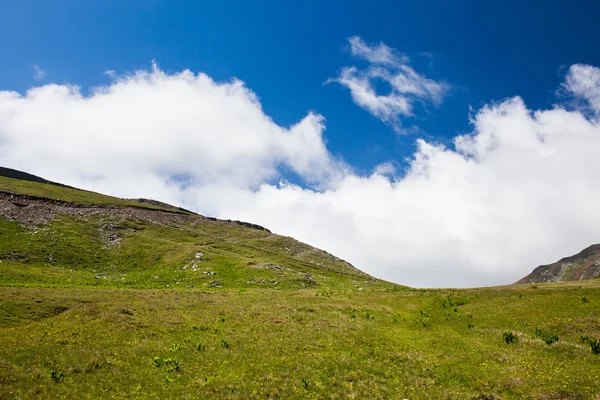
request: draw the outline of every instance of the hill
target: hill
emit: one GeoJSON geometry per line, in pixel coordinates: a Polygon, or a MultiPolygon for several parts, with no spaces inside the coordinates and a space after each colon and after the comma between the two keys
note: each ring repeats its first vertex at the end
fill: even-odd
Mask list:
{"type": "Polygon", "coordinates": [[[520,280],[516,283],[562,282],[594,279],[600,277],[600,244],[595,244],[572,256],[563,258],[555,263],[547,265],[538,266],[533,272],[520,280]]]}
{"type": "Polygon", "coordinates": [[[4,177],[11,178],[19,180],[32,182],[43,183],[62,187],[69,188],[69,186],[60,183],[49,181],[45,179],[38,176],[21,171],[13,169],[0,166],[0,177],[4,177]]]}
{"type": "Polygon", "coordinates": [[[341,259],[290,238],[272,234],[269,230],[254,224],[205,217],[158,201],[126,200],[51,184],[0,177],[0,259],[4,263],[0,283],[15,286],[74,286],[148,288],[162,288],[178,285],[190,287],[270,287],[281,289],[314,285],[325,288],[354,287],[353,281],[361,279],[373,284],[382,284],[341,259]]]}
{"type": "Polygon", "coordinates": [[[600,280],[460,290],[418,290],[375,279],[335,256],[250,223],[209,218],[159,202],[121,199],[39,181],[0,177],[0,399],[16,399],[150,399],[247,398],[324,399],[350,398],[361,399],[595,399],[600,393],[600,321],[600,280]]]}

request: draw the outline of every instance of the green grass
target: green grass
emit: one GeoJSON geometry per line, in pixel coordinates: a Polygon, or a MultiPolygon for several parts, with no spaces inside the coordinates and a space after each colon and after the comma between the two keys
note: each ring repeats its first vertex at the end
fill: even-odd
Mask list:
{"type": "MultiPolygon", "coordinates": [[[[0,192],[17,194],[73,203],[99,205],[129,206],[152,209],[162,209],[164,208],[139,202],[135,200],[122,199],[93,192],[72,188],[67,188],[51,184],[46,184],[4,177],[0,177],[0,192]]],[[[169,208],[173,212],[184,212],[182,211],[174,210],[169,208]]]]}
{"type": "Polygon", "coordinates": [[[226,290],[209,292],[195,289],[171,290],[16,288],[0,288],[0,344],[0,397],[27,398],[348,398],[473,398],[484,395],[507,399],[544,398],[591,398],[600,391],[600,359],[579,341],[582,335],[598,335],[598,310],[576,301],[585,293],[591,304],[600,302],[597,283],[581,286],[542,286],[537,291],[524,287],[458,291],[438,290],[406,290],[399,292],[334,292],[327,296],[318,295],[318,290],[226,290]],[[550,346],[536,336],[535,327],[559,333],[561,340],[550,346]],[[445,300],[459,297],[468,302],[454,309],[442,306],[445,300]],[[505,331],[515,332],[521,340],[508,346],[502,338],[505,331]],[[164,361],[177,360],[180,370],[170,370],[164,361]],[[57,384],[50,374],[53,370],[65,374],[57,384]],[[427,310],[428,325],[421,324],[421,310],[427,310]],[[157,367],[154,357],[162,360],[157,367]]]}
{"type": "MultiPolygon", "coordinates": [[[[257,229],[198,218],[178,228],[139,220],[96,214],[80,216],[62,215],[41,226],[24,226],[0,217],[0,398],[81,399],[162,398],[185,399],[211,398],[374,399],[597,399],[600,392],[600,355],[592,353],[592,345],[600,336],[600,280],[563,284],[520,285],[466,290],[418,290],[367,277],[341,260],[291,239],[257,229]],[[505,333],[512,333],[518,340],[505,341],[505,333]]],[[[25,187],[11,186],[12,192],[39,196],[43,189],[27,181],[25,187]]],[[[97,199],[99,205],[115,205],[113,198],[97,199]]],[[[56,187],[62,199],[72,199],[66,189],[56,187]]]]}
{"type": "Polygon", "coordinates": [[[367,289],[374,287],[391,288],[395,285],[372,279],[335,260],[323,259],[321,263],[290,254],[278,247],[277,236],[264,231],[237,226],[229,226],[207,221],[182,229],[133,220],[108,220],[96,216],[78,217],[63,215],[42,226],[30,228],[0,217],[0,284],[4,286],[39,287],[116,287],[139,288],[195,287],[212,288],[211,282],[220,281],[220,287],[241,288],[296,289],[313,285],[311,278],[322,289],[356,289],[359,283],[367,289]],[[101,233],[108,226],[121,237],[117,244],[112,244],[103,238],[101,233]],[[330,263],[323,269],[322,263],[330,263]],[[202,254],[197,260],[196,254],[202,254]]]}

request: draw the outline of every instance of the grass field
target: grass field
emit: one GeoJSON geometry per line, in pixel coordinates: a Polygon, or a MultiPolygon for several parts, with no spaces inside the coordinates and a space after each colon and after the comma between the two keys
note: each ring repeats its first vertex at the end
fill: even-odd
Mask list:
{"type": "MultiPolygon", "coordinates": [[[[464,290],[418,290],[371,278],[338,259],[291,239],[248,227],[194,218],[177,226],[106,212],[80,215],[62,215],[36,227],[0,217],[0,399],[122,399],[292,398],[301,399],[600,399],[600,355],[592,352],[594,340],[600,338],[600,280],[563,284],[520,285],[464,290]]],[[[73,201],[88,193],[47,192],[29,181],[22,187],[0,177],[0,191],[73,201]]],[[[104,197],[93,201],[87,196],[82,203],[126,207],[130,205],[104,197]]]]}
{"type": "Polygon", "coordinates": [[[160,207],[128,199],[122,199],[93,192],[72,188],[58,186],[51,184],[46,184],[5,177],[0,176],[0,192],[31,196],[79,204],[105,205],[124,206],[128,206],[152,209],[163,209],[160,207]]]}

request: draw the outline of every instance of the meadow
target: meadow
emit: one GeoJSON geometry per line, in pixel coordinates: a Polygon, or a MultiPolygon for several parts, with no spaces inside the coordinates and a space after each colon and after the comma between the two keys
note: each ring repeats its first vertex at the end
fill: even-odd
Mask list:
{"type": "Polygon", "coordinates": [[[150,398],[203,399],[289,398],[299,399],[600,399],[600,281],[506,286],[474,289],[415,289],[372,278],[335,257],[289,238],[235,223],[135,204],[130,201],[1,177],[0,191],[21,195],[17,204],[5,196],[0,221],[0,399],[146,399],[150,398]],[[30,216],[55,203],[36,204],[39,199],[59,201],[61,214],[37,224],[20,221],[15,216],[30,216]]]}

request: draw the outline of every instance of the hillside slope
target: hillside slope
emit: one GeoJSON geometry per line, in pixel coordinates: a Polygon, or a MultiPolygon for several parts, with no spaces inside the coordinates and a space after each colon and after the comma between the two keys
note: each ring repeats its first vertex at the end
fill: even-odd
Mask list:
{"type": "Polygon", "coordinates": [[[539,266],[533,270],[530,274],[518,281],[517,283],[530,283],[557,282],[576,281],[594,279],[600,277],[600,244],[595,244],[572,256],[563,258],[552,264],[539,266]]]}
{"type": "Polygon", "coordinates": [[[145,288],[164,288],[173,286],[214,288],[267,287],[280,289],[312,286],[353,288],[359,285],[356,280],[361,279],[369,284],[382,284],[338,258],[288,237],[276,235],[264,228],[254,224],[209,218],[159,202],[147,200],[126,200],[57,185],[0,177],[0,260],[2,264],[1,284],[15,286],[87,286],[145,288]]]}

